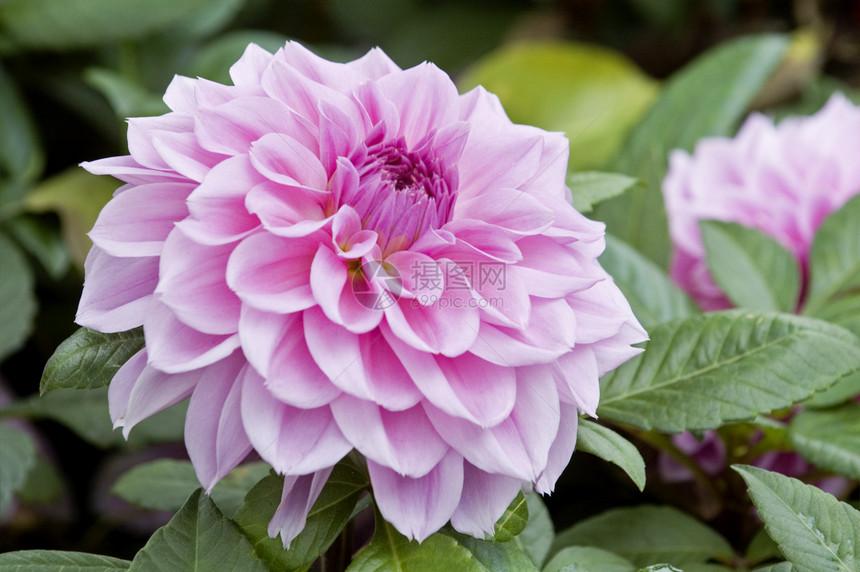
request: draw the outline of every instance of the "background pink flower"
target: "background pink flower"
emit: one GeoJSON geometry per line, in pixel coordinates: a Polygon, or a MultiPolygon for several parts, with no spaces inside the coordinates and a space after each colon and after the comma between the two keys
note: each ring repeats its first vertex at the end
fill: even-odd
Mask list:
{"type": "Polygon", "coordinates": [[[201,483],[209,490],[253,449],[286,478],[283,501],[269,528],[287,543],[299,532],[333,465],[354,448],[366,458],[376,502],[383,516],[405,535],[422,540],[450,520],[455,529],[477,536],[487,533],[519,490],[533,483],[539,492],[550,492],[574,449],[578,412],[594,414],[598,401],[598,376],[638,353],[631,345],[646,338],[621,293],[596,261],[603,248],[603,227],[574,211],[564,182],[569,144],[562,135],[510,123],[496,97],[479,88],[461,96],[447,75],[429,63],[402,71],[378,49],[347,65],[324,61],[294,42],[272,55],[252,44],[231,70],[234,86],[176,76],[164,98],[172,111],[161,117],[129,119],[129,155],[84,164],[90,172],[113,175],[126,183],[104,209],[90,235],[93,240],[77,322],[107,333],[143,326],[147,347],[122,366],[110,386],[110,415],[126,434],[139,421],[189,396],[185,442],[201,483]]]}
{"type": "Polygon", "coordinates": [[[669,171],[662,185],[674,250],[671,273],[675,281],[696,299],[705,310],[727,309],[731,304],[712,279],[706,267],[704,250],[698,221],[708,219],[739,223],[759,230],[772,237],[795,255],[805,274],[810,249],[815,234],[824,219],[860,191],[860,109],[840,94],[835,94],[818,113],[809,117],[788,118],[776,125],[766,115],[754,114],[746,121],[734,138],[716,137],[699,140],[692,155],[678,149],[671,154],[669,171]]]}

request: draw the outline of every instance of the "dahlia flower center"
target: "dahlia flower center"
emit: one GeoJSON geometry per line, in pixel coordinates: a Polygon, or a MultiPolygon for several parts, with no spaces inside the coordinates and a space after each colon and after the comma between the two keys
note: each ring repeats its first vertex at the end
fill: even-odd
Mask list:
{"type": "Polygon", "coordinates": [[[363,228],[376,231],[379,235],[379,242],[384,252],[390,252],[408,247],[427,231],[441,227],[450,220],[456,198],[457,174],[456,165],[446,165],[444,160],[434,151],[434,133],[430,133],[414,150],[409,150],[403,138],[366,142],[366,153],[358,166],[359,182],[357,192],[350,196],[341,197],[341,204],[348,204],[356,210],[362,221],[363,228]]]}

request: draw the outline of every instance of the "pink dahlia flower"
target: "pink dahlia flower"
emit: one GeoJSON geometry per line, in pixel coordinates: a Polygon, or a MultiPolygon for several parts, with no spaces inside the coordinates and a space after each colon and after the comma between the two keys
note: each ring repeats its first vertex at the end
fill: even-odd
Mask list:
{"type": "Polygon", "coordinates": [[[575,447],[578,411],[593,415],[598,402],[598,376],[633,356],[645,335],[618,289],[596,260],[604,245],[604,228],[573,210],[564,182],[569,143],[562,135],[510,123],[496,97],[479,88],[460,96],[448,76],[429,63],[402,71],[378,49],[346,65],[328,62],[291,42],[273,55],[252,44],[231,70],[232,86],[176,76],[163,98],[172,111],[161,117],[129,119],[129,155],[83,164],[92,173],[112,175],[126,183],[104,209],[90,235],[93,240],[77,322],[105,333],[143,326],[146,347],[123,366],[110,385],[110,416],[127,433],[138,421],[190,396],[184,440],[200,481],[207,491],[253,449],[286,478],[281,506],[268,531],[288,543],[298,533],[334,464],[354,448],[365,457],[376,502],[383,516],[406,536],[422,540],[450,520],[455,529],[481,537],[524,485],[549,493],[575,447]]]}
{"type": "Polygon", "coordinates": [[[744,124],[735,138],[715,137],[700,140],[692,156],[678,149],[671,154],[669,171],[662,185],[674,249],[671,273],[675,281],[695,298],[705,310],[725,309],[731,305],[709,274],[698,224],[700,220],[711,219],[739,223],[759,230],[773,238],[795,255],[805,274],[812,241],[822,221],[860,191],[860,109],[838,93],[817,113],[811,117],[786,119],[778,125],[764,115],[754,114],[744,124]]]}

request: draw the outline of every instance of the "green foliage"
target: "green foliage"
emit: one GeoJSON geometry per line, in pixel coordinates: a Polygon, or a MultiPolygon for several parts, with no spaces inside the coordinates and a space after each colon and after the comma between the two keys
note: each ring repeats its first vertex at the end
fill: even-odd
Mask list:
{"type": "Polygon", "coordinates": [[[377,512],[375,533],[370,543],[358,553],[348,568],[346,572],[375,572],[383,570],[408,570],[416,572],[435,572],[439,570],[455,570],[465,572],[488,572],[488,570],[471,551],[456,541],[453,537],[438,533],[430,536],[422,542],[411,541],[402,535],[377,512]]]}
{"type": "MultiPolygon", "coordinates": [[[[145,508],[175,512],[179,510],[193,491],[200,486],[194,469],[190,462],[170,459],[161,459],[137,466],[121,476],[112,487],[112,492],[127,501],[145,508]]],[[[254,485],[268,474],[269,466],[262,462],[240,465],[218,482],[211,493],[211,498],[224,515],[233,515],[243,503],[245,496],[254,485]]]]}
{"type": "Polygon", "coordinates": [[[609,551],[589,546],[569,546],[556,553],[543,569],[542,572],[560,572],[564,570],[569,570],[572,565],[578,566],[573,570],[582,569],[597,572],[635,572],[636,568],[629,560],[609,551]]]}
{"type": "Polygon", "coordinates": [[[585,520],[558,534],[553,545],[554,554],[569,546],[591,546],[611,552],[626,559],[638,566],[645,566],[657,563],[668,562],[681,567],[691,564],[703,563],[712,558],[729,559],[734,555],[731,546],[718,534],[694,518],[674,508],[646,505],[636,507],[613,509],[602,514],[585,520]]]}
{"type": "Polygon", "coordinates": [[[627,132],[649,106],[656,92],[655,82],[643,74],[629,61],[617,53],[592,44],[557,42],[513,44],[490,54],[471,67],[459,83],[463,91],[479,84],[498,95],[508,114],[514,122],[535,125],[553,131],[564,131],[571,142],[570,170],[584,170],[604,167],[620,146],[627,132]]]}
{"type": "Polygon", "coordinates": [[[698,309],[685,293],[677,287],[657,265],[621,240],[607,233],[606,240],[606,249],[600,258],[601,264],[612,277],[630,304],[634,313],[644,327],[649,330],[653,327],[672,320],[692,316],[698,313],[698,309]]]}
{"type": "Polygon", "coordinates": [[[0,4],[0,29],[3,39],[0,43],[0,53],[29,49],[72,49],[88,47],[103,43],[137,38],[163,30],[199,15],[210,2],[206,0],[148,0],[144,2],[137,0],[66,0],[58,3],[51,0],[6,0],[0,4]]]}
{"type": "Polygon", "coordinates": [[[522,549],[539,569],[548,556],[555,533],[554,526],[547,508],[539,495],[535,493],[525,494],[529,512],[529,519],[525,529],[511,541],[522,549]]]}
{"type": "Polygon", "coordinates": [[[55,280],[62,278],[69,268],[69,254],[58,232],[45,224],[37,217],[31,215],[22,214],[3,221],[3,227],[8,233],[25,251],[36,259],[51,278],[55,280]]]}
{"type": "Polygon", "coordinates": [[[748,107],[782,59],[787,47],[787,40],[784,36],[767,35],[748,37],[730,41],[702,55],[670,78],[654,104],[632,131],[613,161],[612,169],[642,179],[648,185],[600,205],[595,212],[597,218],[606,222],[609,230],[662,266],[666,267],[669,253],[667,224],[660,188],[668,167],[668,156],[672,149],[691,151],[700,137],[730,134],[744,115],[748,107]]]}
{"type": "Polygon", "coordinates": [[[284,550],[281,538],[269,539],[268,524],[280,503],[284,478],[272,475],[266,477],[247,493],[244,503],[235,516],[235,520],[244,533],[252,542],[257,553],[272,570],[294,570],[309,564],[328,549],[348,522],[353,516],[353,511],[368,485],[368,476],[348,459],[344,459],[336,466],[314,505],[309,512],[305,528],[291,543],[289,550],[284,550]]]}
{"type": "Polygon", "coordinates": [[[79,168],[75,167],[43,182],[31,191],[25,199],[24,208],[31,212],[56,212],[60,217],[64,239],[74,260],[82,267],[91,243],[86,235],[93,226],[102,208],[110,199],[118,186],[118,182],[110,177],[101,177],[93,175],[79,168]]]}
{"type": "Polygon", "coordinates": [[[616,465],[625,471],[640,491],[644,490],[645,482],[645,463],[641,455],[634,445],[613,430],[588,420],[582,419],[579,423],[577,433],[577,450],[592,454],[616,465]]]}
{"type": "Polygon", "coordinates": [[[534,563],[520,545],[514,542],[497,542],[477,539],[470,536],[458,533],[452,530],[443,530],[445,534],[456,540],[459,545],[467,549],[480,564],[487,570],[491,572],[536,572],[538,569],[534,563]]]}
{"type": "Polygon", "coordinates": [[[267,567],[257,556],[251,543],[239,530],[235,523],[226,518],[202,490],[198,488],[169,523],[159,529],[136,555],[129,569],[133,572],[142,571],[161,571],[170,572],[182,570],[266,571],[267,567]]]}
{"type": "Polygon", "coordinates": [[[642,428],[668,432],[711,429],[729,421],[746,419],[788,406],[832,385],[860,367],[860,340],[848,331],[825,322],[785,314],[753,313],[739,310],[707,314],[665,324],[653,329],[644,353],[601,378],[601,403],[597,412],[602,418],[642,428]]]}
{"type": "Polygon", "coordinates": [[[597,203],[620,195],[632,188],[643,185],[638,179],[619,174],[590,171],[585,172],[571,172],[567,174],[566,184],[573,194],[573,205],[580,213],[589,213],[597,203]]]}
{"type": "Polygon", "coordinates": [[[4,572],[109,572],[128,569],[132,562],[111,557],[78,552],[43,550],[23,550],[0,554],[0,569],[4,572]]]}
{"type": "Polygon", "coordinates": [[[700,223],[707,259],[707,265],[714,280],[736,307],[767,311],[794,312],[798,304],[801,271],[793,255],[773,239],[761,232],[736,223],[730,223],[708,220],[700,223]]]}
{"type": "Polygon", "coordinates": [[[528,504],[526,498],[521,491],[511,503],[500,518],[494,525],[494,532],[492,540],[499,542],[508,542],[522,532],[525,528],[529,519],[528,504]]]}
{"type": "Polygon", "coordinates": [[[32,271],[24,255],[12,241],[0,232],[0,259],[2,266],[0,273],[0,340],[0,360],[19,349],[30,334],[37,307],[37,302],[34,295],[34,279],[32,271]]]}
{"type": "Polygon", "coordinates": [[[815,466],[854,479],[860,479],[860,403],[852,402],[834,409],[824,410],[807,410],[800,413],[792,420],[789,429],[791,441],[797,452],[815,466]]]}
{"type": "Polygon", "coordinates": [[[30,436],[26,433],[0,425],[0,517],[3,516],[12,497],[24,484],[28,473],[34,465],[36,458],[35,444],[30,436]]]}
{"type": "Polygon", "coordinates": [[[20,198],[26,190],[27,184],[38,178],[43,168],[44,158],[30,114],[17,88],[3,66],[0,64],[0,99],[3,103],[0,107],[0,207],[20,198]]]}
{"type": "Polygon", "coordinates": [[[856,553],[856,547],[860,546],[860,512],[814,486],[805,484],[792,478],[751,466],[736,465],[732,466],[747,483],[749,493],[769,534],[778,544],[781,551],[792,564],[795,572],[851,572],[857,570],[860,559],[856,553]]]}
{"type": "MultiPolygon", "coordinates": [[[[43,396],[35,395],[12,403],[0,408],[0,417],[19,417],[35,419],[50,419],[66,426],[83,439],[99,447],[125,446],[126,442],[123,438],[121,431],[114,431],[108,412],[107,387],[90,390],[82,390],[62,389],[53,391],[43,396]]],[[[187,405],[184,401],[137,424],[129,436],[128,446],[139,446],[150,443],[169,442],[182,440],[187,405]]]]}
{"type": "Polygon", "coordinates": [[[106,334],[87,328],[80,328],[57,348],[47,363],[40,384],[40,392],[44,394],[55,389],[92,389],[107,386],[117,372],[125,362],[144,347],[144,336],[141,328],[119,333],[106,334]]]}
{"type": "Polygon", "coordinates": [[[810,267],[811,283],[803,313],[832,321],[848,328],[860,335],[860,243],[857,239],[860,234],[860,194],[849,201],[840,209],[828,217],[816,233],[810,256],[810,267]]]}

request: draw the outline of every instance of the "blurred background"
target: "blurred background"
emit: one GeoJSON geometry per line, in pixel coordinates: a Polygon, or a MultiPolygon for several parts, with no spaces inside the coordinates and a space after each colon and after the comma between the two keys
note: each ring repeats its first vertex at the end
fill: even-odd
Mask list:
{"type": "MultiPolygon", "coordinates": [[[[126,153],[124,117],[166,113],[161,95],[175,73],[228,83],[228,69],[251,41],[273,52],[291,38],[332,60],[348,61],[379,45],[403,68],[429,59],[453,76],[463,91],[480,83],[499,95],[513,121],[566,132],[572,143],[570,170],[612,170],[611,161],[629,130],[647,110],[667,79],[710,47],[746,34],[785,33],[792,39],[787,57],[751,106],[778,115],[813,112],[837,89],[855,97],[860,86],[860,3],[856,0],[49,0],[1,0],[0,5],[0,422],[30,433],[39,451],[16,499],[0,498],[0,551],[27,548],[81,550],[130,558],[168,514],[140,510],[110,495],[110,484],[129,466],[161,456],[182,458],[182,413],[165,415],[140,429],[129,444],[111,431],[104,392],[95,389],[87,399],[65,400],[59,392],[37,399],[42,368],[59,343],[75,330],[74,318],[89,242],[85,235],[118,183],[111,178],[91,176],[77,167],[78,162],[126,153]]],[[[589,490],[613,486],[619,505],[639,494],[625,477],[578,455],[548,505],[558,526],[607,507],[589,505],[589,490]]]]}

